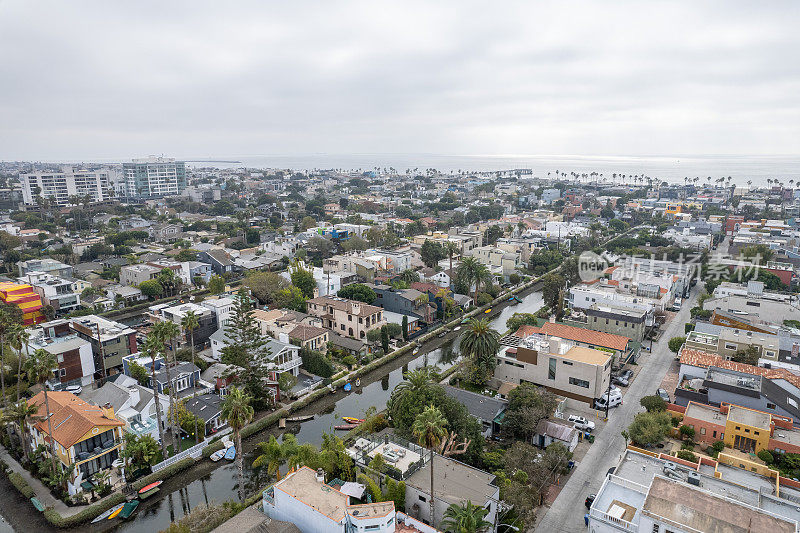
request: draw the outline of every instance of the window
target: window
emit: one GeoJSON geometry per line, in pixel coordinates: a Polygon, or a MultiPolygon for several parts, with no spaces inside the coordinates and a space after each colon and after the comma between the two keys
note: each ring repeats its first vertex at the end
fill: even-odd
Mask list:
{"type": "Polygon", "coordinates": [[[772,409],[773,411],[776,407],[777,406],[773,403],[767,403],[766,406],[767,409],[772,409]]]}
{"type": "Polygon", "coordinates": [[[66,375],[66,369],[62,368],[63,369],[59,369],[59,374],[62,378],[63,377],[66,375]]]}
{"type": "Polygon", "coordinates": [[[659,533],[660,529],[660,528],[659,524],[653,524],[652,533],[659,533]]]}
{"type": "Polygon", "coordinates": [[[569,383],[572,385],[583,387],[588,389],[590,384],[589,385],[589,381],[583,380],[577,378],[571,377],[569,377],[569,383]]]}
{"type": "Polygon", "coordinates": [[[769,350],[765,352],[765,356],[768,357],[773,357],[775,356],[775,352],[773,351],[769,351],[769,350]]]}
{"type": "Polygon", "coordinates": [[[715,429],[712,434],[713,438],[716,438],[717,436],[717,432],[715,429]]]}
{"type": "Polygon", "coordinates": [[[728,350],[737,350],[738,346],[739,345],[729,343],[725,343],[725,349],[728,350]]]}
{"type": "Polygon", "coordinates": [[[749,306],[760,307],[760,303],[758,302],[753,302],[749,301],[745,303],[749,306]]]}
{"type": "Polygon", "coordinates": [[[705,427],[701,427],[700,429],[700,433],[701,435],[705,435],[706,433],[706,429],[705,427]]]}
{"type": "Polygon", "coordinates": [[[554,357],[549,359],[549,364],[548,379],[553,380],[555,380],[556,376],[556,371],[557,361],[554,357]]]}
{"type": "Polygon", "coordinates": [[[563,364],[570,366],[573,366],[573,362],[564,360],[563,362],[562,360],[563,364]]]}
{"type": "Polygon", "coordinates": [[[427,501],[425,496],[419,495],[418,498],[420,501],[425,502],[427,501]]]}

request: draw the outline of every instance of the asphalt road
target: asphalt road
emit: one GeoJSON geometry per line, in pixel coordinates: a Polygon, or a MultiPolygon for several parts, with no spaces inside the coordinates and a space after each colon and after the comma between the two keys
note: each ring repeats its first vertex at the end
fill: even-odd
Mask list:
{"type": "Polygon", "coordinates": [[[642,353],[638,362],[641,368],[637,377],[624,393],[622,405],[610,411],[608,424],[596,435],[595,441],[586,455],[576,468],[546,514],[535,527],[535,531],[542,533],[565,532],[583,532],[587,530],[583,517],[586,511],[584,504],[586,496],[599,490],[608,470],[618,464],[625,446],[621,431],[630,424],[635,414],[644,410],[638,402],[643,396],[654,395],[669,368],[674,355],[667,347],[670,338],[684,335],[684,324],[690,320],[690,308],[695,305],[699,291],[698,284],[688,300],[683,303],[681,311],[676,314],[667,326],[659,341],[653,344],[653,349],[650,354],[642,353]]]}

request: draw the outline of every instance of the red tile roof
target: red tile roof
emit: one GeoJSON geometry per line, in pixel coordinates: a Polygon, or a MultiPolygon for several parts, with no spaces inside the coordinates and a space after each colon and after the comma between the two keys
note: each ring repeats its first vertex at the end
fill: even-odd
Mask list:
{"type": "Polygon", "coordinates": [[[784,368],[775,368],[769,369],[728,360],[721,356],[716,354],[690,348],[684,346],[680,353],[681,356],[680,363],[692,366],[707,368],[711,366],[764,377],[773,380],[782,378],[800,389],[800,376],[799,376],[784,368]]]}
{"type": "Polygon", "coordinates": [[[623,336],[577,327],[556,323],[546,322],[541,328],[525,325],[520,327],[514,335],[523,338],[535,333],[549,335],[590,345],[608,348],[620,351],[625,351],[631,339],[623,336]]]}
{"type": "MultiPolygon", "coordinates": [[[[107,418],[102,408],[89,404],[71,393],[62,391],[48,392],[48,401],[54,437],[57,442],[66,448],[71,447],[95,427],[112,427],[125,426],[125,423],[115,417],[107,418]]],[[[40,392],[31,399],[29,403],[38,407],[37,416],[44,418],[46,413],[44,393],[40,392]]],[[[48,429],[49,425],[47,420],[43,419],[35,424],[37,431],[49,436],[48,429]]]]}

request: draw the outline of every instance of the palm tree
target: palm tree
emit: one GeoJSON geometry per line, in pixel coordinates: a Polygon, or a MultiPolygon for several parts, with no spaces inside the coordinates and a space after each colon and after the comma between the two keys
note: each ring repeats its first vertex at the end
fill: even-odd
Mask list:
{"type": "MultiPolygon", "coordinates": [[[[181,325],[186,333],[187,330],[190,335],[190,341],[193,367],[195,364],[195,353],[194,332],[199,326],[199,318],[194,312],[190,310],[184,316],[181,321],[181,325]]],[[[198,431],[198,417],[194,417],[195,423],[194,433],[195,437],[195,442],[198,442],[199,438],[198,431]]],[[[194,397],[196,400],[197,392],[196,384],[193,388],[193,399],[194,397]]]]}
{"type": "Polygon", "coordinates": [[[169,410],[167,419],[171,430],[174,454],[180,451],[178,447],[180,442],[176,419],[176,410],[177,402],[173,383],[171,377],[170,361],[167,355],[165,347],[168,340],[172,347],[173,363],[175,360],[175,348],[176,338],[180,333],[179,327],[174,323],[170,321],[164,321],[154,325],[150,334],[158,339],[163,350],[165,365],[164,365],[167,383],[169,400],[169,410]]]}
{"type": "Polygon", "coordinates": [[[475,505],[468,500],[459,504],[451,504],[445,512],[442,524],[446,531],[456,533],[482,533],[488,530],[492,524],[484,519],[489,510],[485,508],[475,505]]]}
{"type": "Polygon", "coordinates": [[[43,419],[37,416],[38,410],[37,406],[30,404],[24,399],[19,402],[8,407],[3,412],[2,417],[5,422],[15,422],[18,426],[20,430],[20,436],[23,453],[27,460],[29,457],[28,442],[26,436],[27,430],[25,422],[29,420],[34,420],[39,421],[43,419]]]}
{"type": "Polygon", "coordinates": [[[257,445],[261,453],[256,457],[252,464],[252,468],[267,467],[267,475],[276,475],[276,481],[280,481],[280,473],[279,469],[285,459],[284,453],[284,449],[273,434],[267,442],[261,442],[257,445]]]}
{"type": "Polygon", "coordinates": [[[437,407],[431,404],[420,413],[416,418],[412,426],[412,435],[416,438],[419,445],[430,448],[430,518],[431,525],[435,527],[434,484],[434,448],[441,446],[447,435],[447,421],[437,407]]]}
{"type": "Polygon", "coordinates": [[[496,330],[492,329],[488,321],[483,319],[472,319],[468,324],[464,335],[461,340],[460,347],[461,352],[466,359],[471,360],[472,364],[479,372],[483,380],[487,379],[489,373],[494,369],[495,357],[499,348],[499,341],[500,335],[496,330]]]}
{"type": "Polygon", "coordinates": [[[31,380],[43,385],[43,389],[45,404],[45,414],[48,424],[48,432],[49,436],[52,471],[56,473],[55,457],[55,440],[53,436],[52,419],[50,415],[48,390],[45,382],[53,375],[53,371],[58,367],[58,363],[54,355],[43,349],[37,349],[25,362],[25,368],[31,380]]]}
{"type": "Polygon", "coordinates": [[[247,394],[241,389],[234,386],[231,389],[222,406],[221,418],[229,423],[233,430],[236,448],[236,458],[238,473],[239,489],[238,489],[240,501],[244,501],[243,461],[242,457],[243,453],[240,430],[254,417],[254,409],[250,404],[252,397],[247,394]]]}
{"type": "Polygon", "coordinates": [[[390,411],[391,409],[391,404],[407,393],[414,393],[425,390],[438,380],[438,374],[434,368],[428,367],[424,367],[408,372],[404,376],[404,381],[397,385],[391,394],[387,404],[390,411]]]}
{"type": "Polygon", "coordinates": [[[157,382],[155,378],[155,374],[156,360],[163,346],[159,338],[155,335],[150,334],[145,341],[142,351],[143,356],[149,354],[151,358],[151,382],[154,398],[159,436],[162,453],[162,457],[165,461],[169,456],[168,450],[164,436],[164,429],[162,425],[162,413],[157,382]]]}
{"type": "Polygon", "coordinates": [[[458,268],[458,277],[469,285],[474,284],[473,304],[477,305],[477,294],[481,283],[486,284],[490,277],[489,269],[472,256],[463,258],[458,268]]]}
{"type": "MultiPolygon", "coordinates": [[[[7,400],[5,382],[5,353],[6,335],[9,329],[13,327],[13,323],[11,322],[9,313],[3,308],[0,312],[0,384],[2,387],[2,407],[5,408],[7,404],[7,400]]],[[[11,431],[10,426],[7,426],[8,437],[11,438],[11,431]]]]}
{"type": "Polygon", "coordinates": [[[19,354],[18,361],[18,366],[16,390],[16,401],[19,403],[21,391],[21,379],[23,363],[24,359],[22,351],[22,347],[25,346],[25,355],[30,357],[29,344],[30,332],[22,327],[21,325],[16,325],[8,334],[11,344],[19,354]]]}
{"type": "MultiPolygon", "coordinates": [[[[445,251],[447,252],[449,260],[449,269],[448,276],[450,276],[450,287],[452,287],[453,279],[454,276],[453,271],[453,255],[459,252],[459,247],[457,243],[449,240],[445,242],[445,251]]],[[[519,223],[522,224],[522,222],[519,223]]]]}

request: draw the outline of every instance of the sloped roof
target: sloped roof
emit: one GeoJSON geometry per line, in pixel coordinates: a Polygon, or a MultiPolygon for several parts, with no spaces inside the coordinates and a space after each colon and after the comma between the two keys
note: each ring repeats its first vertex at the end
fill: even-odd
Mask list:
{"type": "Polygon", "coordinates": [[[448,385],[444,385],[445,394],[455,399],[464,405],[470,414],[484,421],[492,421],[507,405],[507,401],[464,390],[448,385]]]}
{"type": "Polygon", "coordinates": [[[541,419],[537,425],[536,432],[538,434],[545,435],[563,442],[570,442],[576,428],[545,419],[541,419]]]}
{"type": "MultiPolygon", "coordinates": [[[[68,449],[95,427],[120,427],[126,424],[117,418],[108,418],[100,407],[93,406],[71,393],[62,391],[53,391],[48,393],[50,424],[46,418],[34,424],[38,431],[49,436],[48,426],[52,425],[54,440],[68,449]]],[[[28,402],[38,408],[37,416],[45,418],[46,414],[44,392],[40,392],[28,402]]]]}
{"type": "Polygon", "coordinates": [[[524,338],[532,334],[543,334],[592,345],[623,351],[627,348],[630,339],[624,336],[607,333],[561,324],[549,322],[545,322],[540,329],[534,326],[524,325],[519,328],[515,334],[516,336],[524,338]]]}
{"type": "Polygon", "coordinates": [[[800,377],[785,368],[771,368],[769,369],[728,360],[719,355],[699,350],[688,348],[684,346],[681,351],[681,364],[685,364],[702,368],[715,367],[760,376],[772,380],[785,380],[796,387],[800,388],[800,377]]]}
{"type": "Polygon", "coordinates": [[[301,341],[305,341],[324,335],[328,330],[312,326],[303,325],[299,325],[290,332],[289,335],[290,339],[297,339],[301,341]]]}

